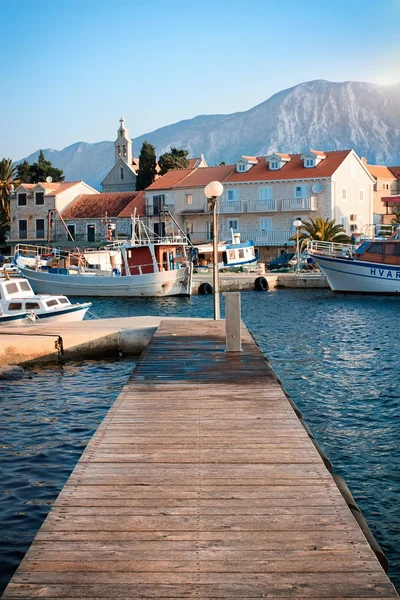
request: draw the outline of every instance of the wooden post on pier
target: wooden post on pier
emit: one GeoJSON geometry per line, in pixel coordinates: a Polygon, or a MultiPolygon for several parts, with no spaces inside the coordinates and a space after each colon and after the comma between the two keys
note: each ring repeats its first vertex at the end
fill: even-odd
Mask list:
{"type": "Polygon", "coordinates": [[[240,292],[231,292],[229,293],[224,293],[225,299],[225,313],[226,335],[226,352],[242,352],[241,339],[241,297],[240,292]]]}

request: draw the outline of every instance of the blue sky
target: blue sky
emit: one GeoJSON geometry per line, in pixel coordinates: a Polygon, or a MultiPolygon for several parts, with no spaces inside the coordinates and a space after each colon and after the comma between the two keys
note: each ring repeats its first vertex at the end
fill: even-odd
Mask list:
{"type": "Polygon", "coordinates": [[[78,141],[95,142],[115,138],[120,116],[124,116],[132,137],[199,114],[230,113],[249,109],[279,91],[307,80],[322,79],[333,81],[357,80],[388,84],[400,82],[400,0],[267,0],[239,1],[201,0],[194,2],[179,0],[119,0],[114,2],[103,0],[0,0],[1,35],[0,40],[1,72],[0,155],[17,160],[40,148],[62,148],[78,141]]]}

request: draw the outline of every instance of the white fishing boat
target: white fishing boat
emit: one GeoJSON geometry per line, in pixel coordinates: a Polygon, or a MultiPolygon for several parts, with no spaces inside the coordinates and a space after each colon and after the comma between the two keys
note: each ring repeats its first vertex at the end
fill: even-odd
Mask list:
{"type": "Polygon", "coordinates": [[[45,256],[51,253],[43,267],[43,254],[34,246],[16,246],[16,262],[24,276],[28,279],[35,293],[46,294],[57,292],[70,296],[111,297],[150,297],[173,296],[190,296],[192,285],[192,263],[187,238],[179,236],[158,237],[148,230],[137,218],[133,224],[133,239],[128,242],[111,245],[102,250],[65,252],[47,248],[45,256]],[[27,255],[34,262],[29,266],[21,266],[27,255]]]}
{"type": "MultiPolygon", "coordinates": [[[[240,242],[240,233],[232,233],[232,239],[229,241],[222,241],[218,243],[218,263],[219,269],[228,269],[252,264],[258,261],[253,241],[240,242]]],[[[197,258],[197,269],[200,270],[205,268],[212,267],[213,261],[213,244],[199,244],[195,246],[197,258]]]]}
{"type": "Polygon", "coordinates": [[[341,244],[329,242],[323,242],[312,240],[307,242],[307,252],[314,260],[327,280],[329,285],[333,291],[340,292],[367,293],[394,295],[400,294],[400,241],[399,232],[395,232],[389,239],[371,239],[363,241],[360,245],[341,244]]]}
{"type": "Polygon", "coordinates": [[[73,304],[64,296],[58,295],[35,295],[28,281],[23,277],[9,279],[6,273],[5,277],[0,278],[0,323],[3,325],[15,325],[30,324],[37,320],[45,322],[74,322],[81,321],[92,304],[89,302],[85,303],[73,304]]]}

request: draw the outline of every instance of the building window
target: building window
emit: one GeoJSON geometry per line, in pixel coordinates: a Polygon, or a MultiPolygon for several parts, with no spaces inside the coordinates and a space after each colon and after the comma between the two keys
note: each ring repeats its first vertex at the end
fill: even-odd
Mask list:
{"type": "MultiPolygon", "coordinates": [[[[75,224],[68,224],[67,227],[68,230],[73,239],[74,240],[75,240],[76,234],[76,228],[75,224]]],[[[68,234],[68,239],[71,240],[71,238],[68,234]]]]}
{"type": "Polygon", "coordinates": [[[162,209],[165,205],[165,194],[159,194],[153,196],[153,206],[148,207],[150,208],[149,212],[152,212],[152,215],[150,213],[149,216],[158,216],[162,213],[162,209]]]}
{"type": "Polygon", "coordinates": [[[123,145],[123,156],[126,157],[127,153],[126,149],[126,145],[123,145]]]}
{"type": "Polygon", "coordinates": [[[44,205],[44,192],[36,192],[35,195],[35,204],[38,205],[44,205]]]}
{"type": "Polygon", "coordinates": [[[193,199],[192,194],[185,194],[185,204],[188,205],[192,205],[193,199]]]}
{"type": "Polygon", "coordinates": [[[347,200],[347,189],[343,188],[341,194],[341,199],[343,200],[347,200]]]}
{"type": "Polygon", "coordinates": [[[304,186],[295,186],[295,198],[301,199],[302,198],[306,197],[306,193],[305,188],[304,186]]]}
{"type": "Polygon", "coordinates": [[[45,236],[45,223],[44,219],[36,219],[36,238],[39,239],[43,239],[45,236]]]}
{"type": "Polygon", "coordinates": [[[94,242],[95,240],[95,225],[93,224],[88,224],[87,227],[87,241],[90,242],[94,242]]]}
{"type": "Polygon", "coordinates": [[[271,231],[272,227],[272,218],[270,217],[266,217],[268,218],[264,218],[260,219],[260,230],[262,235],[264,235],[269,231],[271,231]]]}
{"type": "Polygon", "coordinates": [[[360,202],[364,202],[364,191],[365,190],[361,189],[359,191],[359,200],[360,202]]]}
{"type": "Polygon", "coordinates": [[[121,147],[122,146],[118,145],[118,149],[117,150],[119,158],[121,155],[121,147]]]}
{"type": "Polygon", "coordinates": [[[213,222],[211,221],[207,221],[206,224],[206,238],[207,240],[211,240],[213,236],[213,222]]]}
{"type": "Polygon", "coordinates": [[[389,184],[385,183],[383,184],[383,188],[381,189],[385,190],[389,190],[389,184]]]}
{"type": "Polygon", "coordinates": [[[18,206],[26,206],[27,204],[27,194],[25,193],[19,193],[18,196],[18,206]]]}
{"type": "Polygon", "coordinates": [[[228,229],[230,232],[231,228],[234,232],[237,232],[239,227],[239,221],[237,220],[228,220],[228,229]]]}
{"type": "Polygon", "coordinates": [[[246,171],[246,165],[242,163],[239,163],[238,166],[238,171],[242,172],[246,171]]]}
{"type": "Polygon", "coordinates": [[[19,220],[19,239],[27,239],[27,220],[23,219],[25,220],[19,220]]]}
{"type": "Polygon", "coordinates": [[[314,159],[310,158],[307,158],[305,161],[305,167],[312,167],[316,166],[314,164],[314,159]]]}
{"type": "Polygon", "coordinates": [[[237,201],[238,199],[238,190],[236,189],[232,190],[228,190],[227,195],[228,202],[229,201],[237,201]]]}
{"type": "Polygon", "coordinates": [[[194,229],[193,222],[189,222],[189,221],[185,223],[186,227],[186,230],[187,234],[193,234],[194,229]]]}
{"type": "Polygon", "coordinates": [[[124,172],[122,166],[120,169],[120,179],[123,180],[124,178],[124,172]]]}
{"type": "Polygon", "coordinates": [[[273,170],[278,170],[279,168],[279,162],[277,161],[270,161],[269,166],[270,169],[273,170]]]}
{"type": "Polygon", "coordinates": [[[264,187],[261,187],[259,191],[259,199],[262,200],[268,200],[272,199],[272,186],[268,186],[264,187]]]}

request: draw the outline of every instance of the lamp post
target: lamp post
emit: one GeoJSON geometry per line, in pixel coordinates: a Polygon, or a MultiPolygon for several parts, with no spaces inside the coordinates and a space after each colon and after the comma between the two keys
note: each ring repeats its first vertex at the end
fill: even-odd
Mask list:
{"type": "Polygon", "coordinates": [[[296,259],[297,257],[296,264],[296,274],[299,275],[300,260],[299,251],[299,230],[302,225],[303,225],[301,220],[300,219],[296,219],[293,223],[293,225],[296,229],[296,259]]]}
{"type": "Polygon", "coordinates": [[[218,257],[218,239],[217,216],[217,203],[218,199],[222,194],[224,190],[223,185],[217,181],[212,181],[205,187],[204,192],[206,197],[211,200],[213,211],[213,283],[214,305],[214,320],[220,320],[220,309],[219,286],[218,257]]]}

